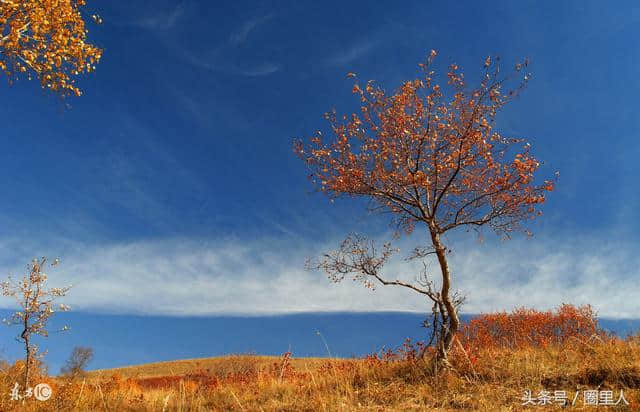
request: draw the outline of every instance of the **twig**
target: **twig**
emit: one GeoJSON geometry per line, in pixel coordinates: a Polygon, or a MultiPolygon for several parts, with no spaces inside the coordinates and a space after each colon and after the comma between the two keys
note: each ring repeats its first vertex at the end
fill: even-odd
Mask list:
{"type": "Polygon", "coordinates": [[[171,395],[172,394],[168,394],[164,399],[163,403],[163,407],[162,412],[165,412],[166,408],[167,408],[169,399],[171,395]]]}
{"type": "Polygon", "coordinates": [[[239,399],[230,387],[229,390],[240,407],[243,411],[245,410],[239,399]]]}
{"type": "Polygon", "coordinates": [[[97,384],[99,392],[101,396],[105,410],[106,411],[108,411],[109,410],[107,406],[106,400],[104,396],[103,392],[99,383],[97,384]]]}
{"type": "Polygon", "coordinates": [[[454,336],[454,338],[460,348],[464,354],[470,366],[474,376],[474,378],[478,379],[478,375],[474,368],[473,364],[470,359],[467,352],[464,348],[457,336],[454,336]]]}
{"type": "Polygon", "coordinates": [[[77,399],[75,407],[77,410],[82,394],[83,394],[83,390],[85,386],[86,381],[84,378],[83,380],[80,392],[78,397],[78,401],[77,399]]]}

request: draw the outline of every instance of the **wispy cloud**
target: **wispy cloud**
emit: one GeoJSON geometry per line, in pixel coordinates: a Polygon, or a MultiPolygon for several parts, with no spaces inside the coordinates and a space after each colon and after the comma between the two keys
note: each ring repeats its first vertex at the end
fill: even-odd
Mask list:
{"type": "MultiPolygon", "coordinates": [[[[148,227],[157,229],[168,230],[177,214],[184,215],[183,211],[167,202],[167,198],[171,196],[171,188],[179,187],[184,190],[183,199],[195,205],[204,198],[203,194],[207,187],[202,179],[189,163],[181,160],[173,153],[173,148],[162,133],[157,131],[150,125],[126,112],[116,109],[116,121],[106,132],[120,137],[95,143],[101,149],[85,160],[93,166],[87,170],[92,182],[85,187],[79,188],[69,188],[75,198],[83,199],[85,208],[69,210],[69,219],[77,220],[79,216],[85,216],[89,219],[96,214],[125,212],[128,216],[133,216],[148,227]]],[[[107,222],[97,220],[93,222],[100,227],[107,222]]]]}
{"type": "MultiPolygon", "coordinates": [[[[64,246],[63,263],[51,279],[77,284],[66,300],[78,310],[103,310],[120,312],[180,315],[241,314],[266,314],[314,311],[428,311],[429,303],[411,291],[390,287],[380,287],[373,292],[350,280],[334,285],[321,274],[303,270],[305,258],[332,248],[336,244],[315,245],[271,239],[254,240],[224,239],[213,241],[177,238],[116,244],[85,245],[68,242],[55,243],[64,246]]],[[[525,240],[482,246],[472,242],[462,244],[452,256],[455,286],[469,298],[463,310],[468,313],[508,309],[523,305],[543,309],[564,303],[591,303],[602,316],[627,318],[640,316],[640,284],[634,280],[640,275],[640,258],[635,251],[639,245],[622,241],[603,246],[599,239],[547,239],[539,237],[532,241],[525,240]]],[[[420,264],[409,264],[398,258],[387,267],[387,277],[411,279],[420,264]]],[[[0,250],[0,273],[24,267],[6,247],[0,250]]],[[[44,250],[35,246],[21,250],[44,250]]]]}
{"type": "MultiPolygon", "coordinates": [[[[188,91],[176,84],[168,84],[167,89],[175,102],[178,113],[186,116],[190,121],[194,121],[202,128],[210,132],[219,130],[221,123],[221,119],[226,124],[233,125],[235,130],[250,131],[250,121],[241,110],[238,110],[234,105],[226,104],[221,104],[219,99],[214,95],[194,95],[188,91]]],[[[205,191],[202,187],[199,190],[205,191]]]]}
{"type": "Polygon", "coordinates": [[[280,70],[281,66],[278,64],[269,63],[265,63],[254,67],[246,69],[239,69],[239,72],[246,76],[253,77],[265,76],[276,72],[280,70]]]}
{"type": "Polygon", "coordinates": [[[252,65],[245,64],[241,65],[234,62],[225,49],[225,47],[221,47],[213,50],[208,53],[201,54],[185,52],[185,58],[193,65],[200,68],[213,71],[250,77],[255,77],[266,76],[280,71],[282,67],[280,64],[269,62],[256,63],[252,65]]]}
{"type": "Polygon", "coordinates": [[[274,17],[274,13],[271,13],[266,15],[254,18],[246,21],[232,33],[229,37],[229,43],[235,46],[240,44],[246,41],[250,33],[256,29],[256,28],[265,23],[274,17]]]}
{"type": "Polygon", "coordinates": [[[345,49],[339,51],[327,58],[326,63],[329,66],[343,66],[351,63],[365,56],[373,50],[379,43],[376,39],[367,39],[360,42],[356,43],[345,49]]]}
{"type": "Polygon", "coordinates": [[[260,61],[246,62],[253,59],[242,58],[240,54],[245,53],[238,46],[246,42],[250,34],[260,26],[272,19],[275,15],[273,13],[246,21],[230,34],[228,41],[224,41],[205,51],[198,52],[185,50],[181,51],[188,62],[197,67],[208,70],[249,77],[255,77],[266,76],[280,71],[282,68],[281,64],[271,61],[260,61]]]}
{"type": "Polygon", "coordinates": [[[197,67],[208,70],[224,73],[249,77],[258,77],[270,75],[279,71],[283,68],[280,64],[268,62],[262,63],[258,63],[252,66],[250,65],[238,65],[228,60],[227,58],[219,57],[221,54],[215,53],[208,57],[198,56],[194,54],[187,55],[187,60],[192,64],[197,67]]]}
{"type": "Polygon", "coordinates": [[[183,4],[179,4],[174,8],[166,12],[159,12],[142,18],[134,22],[134,25],[150,30],[162,30],[160,31],[168,30],[176,26],[179,21],[185,14],[185,8],[183,4]]]}

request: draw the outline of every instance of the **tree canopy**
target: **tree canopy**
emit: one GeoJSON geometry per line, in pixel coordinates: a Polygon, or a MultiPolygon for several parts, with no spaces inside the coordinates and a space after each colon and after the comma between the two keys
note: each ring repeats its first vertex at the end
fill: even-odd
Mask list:
{"type": "MultiPolygon", "coordinates": [[[[37,78],[43,87],[63,96],[72,95],[80,96],[82,92],[76,83],[76,78],[82,74],[92,72],[102,56],[102,50],[86,41],[88,32],[80,8],[86,4],[86,0],[1,0],[0,7],[0,68],[11,81],[24,77],[28,79],[37,78]]],[[[97,14],[91,17],[97,22],[101,21],[97,14]]]]}
{"type": "MultiPolygon", "coordinates": [[[[464,225],[482,226],[487,223],[496,230],[506,234],[520,227],[519,223],[538,214],[537,206],[545,201],[545,192],[553,189],[553,183],[547,180],[540,184],[535,183],[534,174],[541,164],[530,152],[530,146],[524,139],[505,136],[494,128],[496,113],[517,95],[530,77],[524,73],[517,88],[503,92],[503,87],[510,77],[501,75],[499,66],[487,58],[480,86],[468,91],[464,76],[455,63],[451,65],[447,74],[448,84],[452,91],[452,98],[448,100],[430,67],[436,52],[432,52],[427,62],[420,65],[425,77],[404,82],[396,93],[388,94],[371,80],[362,88],[356,80],[353,90],[362,103],[360,112],[340,117],[333,111],[326,114],[334,136],[326,140],[320,131],[306,146],[303,141],[296,141],[295,150],[312,171],[311,177],[320,190],[332,197],[343,195],[369,197],[380,208],[393,213],[397,221],[407,232],[411,232],[417,222],[424,222],[440,233],[464,225]]],[[[516,64],[515,72],[520,73],[527,67],[528,61],[516,64]]]]}

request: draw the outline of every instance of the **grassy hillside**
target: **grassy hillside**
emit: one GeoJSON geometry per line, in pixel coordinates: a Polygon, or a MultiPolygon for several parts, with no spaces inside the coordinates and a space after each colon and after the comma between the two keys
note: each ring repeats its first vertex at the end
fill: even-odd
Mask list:
{"type": "MultiPolygon", "coordinates": [[[[471,410],[489,411],[562,410],[591,411],[599,404],[601,410],[640,411],[640,335],[620,339],[601,333],[589,312],[564,306],[557,314],[522,310],[509,314],[492,314],[471,322],[463,328],[450,355],[451,369],[434,375],[429,367],[429,350],[425,358],[419,357],[420,347],[407,342],[396,350],[372,355],[362,359],[292,358],[289,352],[280,357],[242,355],[164,362],[91,372],[86,377],[74,380],[44,376],[34,376],[32,382],[47,382],[53,389],[53,398],[43,402],[30,399],[24,403],[0,396],[0,411],[308,411],[438,411],[471,410]],[[528,392],[531,399],[523,398],[528,392]]],[[[15,383],[20,381],[22,364],[18,363],[0,372],[0,391],[8,394],[15,383]]]]}
{"type": "MultiPolygon", "coordinates": [[[[88,373],[89,379],[99,379],[108,378],[116,374],[124,378],[147,378],[163,376],[184,376],[199,370],[217,376],[225,376],[229,374],[252,373],[267,369],[274,364],[281,362],[283,358],[272,356],[246,355],[228,355],[230,356],[189,359],[143,364],[111,369],[95,370],[88,373]]],[[[322,358],[292,358],[289,363],[293,367],[297,369],[316,369],[321,365],[326,364],[329,360],[322,358]]]]}
{"type": "MultiPolygon", "coordinates": [[[[612,390],[617,401],[621,389],[630,405],[608,407],[613,410],[640,410],[640,340],[636,338],[624,341],[596,342],[575,340],[571,345],[534,348],[487,350],[470,356],[459,350],[452,355],[454,369],[436,377],[430,374],[424,361],[404,352],[357,360],[290,359],[287,355],[281,357],[237,356],[158,363],[92,372],[87,379],[72,381],[44,377],[35,381],[47,381],[54,389],[54,397],[46,402],[30,400],[23,405],[3,397],[0,403],[0,410],[59,411],[71,410],[146,411],[178,410],[183,411],[376,411],[461,410],[516,411],[525,409],[521,399],[525,390],[531,390],[535,397],[542,391],[565,391],[570,404],[577,391],[579,396],[573,410],[593,410],[593,406],[584,405],[583,390],[612,390]]],[[[1,390],[7,393],[17,377],[7,370],[0,384],[1,390]]],[[[559,404],[532,406],[531,410],[563,410],[559,404]]]]}

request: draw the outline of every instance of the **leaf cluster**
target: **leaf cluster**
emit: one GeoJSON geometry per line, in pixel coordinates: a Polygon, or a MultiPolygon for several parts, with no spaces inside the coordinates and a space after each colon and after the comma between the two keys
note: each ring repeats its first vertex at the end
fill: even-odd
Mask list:
{"type": "Polygon", "coordinates": [[[63,96],[72,95],[80,96],[82,92],[76,84],[76,78],[82,74],[92,72],[102,56],[102,50],[87,41],[87,30],[80,8],[86,4],[85,0],[2,0],[0,4],[0,68],[8,77],[12,81],[21,77],[37,78],[44,89],[48,89],[63,96]]]}

